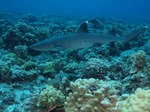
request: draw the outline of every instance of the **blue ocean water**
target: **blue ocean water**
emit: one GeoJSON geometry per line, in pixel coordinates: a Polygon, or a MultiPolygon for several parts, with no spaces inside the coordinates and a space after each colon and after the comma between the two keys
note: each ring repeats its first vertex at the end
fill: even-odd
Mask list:
{"type": "Polygon", "coordinates": [[[119,17],[128,19],[143,20],[149,20],[150,18],[150,6],[149,8],[150,1],[148,0],[12,0],[14,1],[6,0],[1,0],[0,3],[0,10],[2,11],[6,11],[23,12],[41,14],[54,14],[59,15],[57,14],[63,15],[61,14],[76,15],[104,16],[119,17]]]}

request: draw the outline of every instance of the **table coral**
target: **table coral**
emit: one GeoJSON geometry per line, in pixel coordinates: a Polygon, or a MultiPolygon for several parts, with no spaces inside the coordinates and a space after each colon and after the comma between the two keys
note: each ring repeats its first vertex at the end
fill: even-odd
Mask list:
{"type": "Polygon", "coordinates": [[[70,82],[72,83],[70,84],[72,92],[70,92],[68,97],[66,98],[65,107],[65,111],[68,112],[116,112],[116,108],[115,107],[118,100],[118,95],[117,97],[118,91],[118,90],[114,88],[120,88],[121,83],[114,81],[107,82],[100,80],[91,78],[89,79],[78,79],[74,82],[70,82]]]}

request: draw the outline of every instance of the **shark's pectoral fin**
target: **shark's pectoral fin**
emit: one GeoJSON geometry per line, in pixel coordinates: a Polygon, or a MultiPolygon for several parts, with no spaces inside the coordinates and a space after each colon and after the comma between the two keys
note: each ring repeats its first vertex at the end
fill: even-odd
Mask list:
{"type": "Polygon", "coordinates": [[[77,31],[77,33],[88,33],[88,21],[86,21],[80,25],[77,31]]]}

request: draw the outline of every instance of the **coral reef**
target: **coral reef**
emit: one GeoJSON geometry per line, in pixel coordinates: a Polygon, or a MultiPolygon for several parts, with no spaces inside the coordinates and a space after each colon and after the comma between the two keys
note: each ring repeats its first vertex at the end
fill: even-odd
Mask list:
{"type": "Polygon", "coordinates": [[[132,67],[130,71],[131,74],[133,74],[139,71],[142,71],[146,65],[147,60],[146,59],[146,53],[143,51],[139,51],[136,53],[131,55],[131,58],[130,58],[132,62],[132,67]]]}
{"type": "MultiPolygon", "coordinates": [[[[28,56],[26,51],[21,51],[24,50],[25,49],[20,49],[22,50],[20,51],[15,51],[15,53],[10,53],[6,52],[8,53],[2,55],[0,61],[0,79],[5,82],[12,82],[16,81],[18,82],[30,80],[30,81],[36,79],[41,71],[42,70],[39,70],[35,63],[31,61],[27,61],[27,62],[23,59],[21,58],[27,58],[28,56]]],[[[28,49],[26,46],[24,47],[28,49]]],[[[19,47],[18,50],[20,50],[19,47]]],[[[22,46],[20,47],[22,48],[22,46]]]]}
{"type": "Polygon", "coordinates": [[[89,78],[96,77],[94,78],[99,78],[99,79],[107,74],[110,67],[110,65],[108,61],[109,60],[104,60],[97,58],[90,58],[85,64],[83,68],[84,75],[82,76],[89,78]]]}
{"type": "Polygon", "coordinates": [[[46,38],[49,36],[49,29],[46,27],[36,27],[23,22],[18,22],[18,23],[11,25],[11,27],[7,29],[7,31],[2,35],[2,39],[7,46],[5,47],[8,48],[13,48],[18,45],[30,45],[46,38]]]}
{"type": "Polygon", "coordinates": [[[123,101],[119,102],[117,112],[149,112],[150,110],[150,90],[146,90],[139,88],[135,91],[135,94],[133,94],[129,95],[127,99],[123,101]]]}
{"type": "Polygon", "coordinates": [[[9,75],[9,71],[10,73],[9,68],[9,67],[6,62],[0,60],[0,79],[3,80],[8,79],[9,75]]]}
{"type": "Polygon", "coordinates": [[[149,69],[150,63],[149,56],[143,51],[136,51],[138,52],[134,52],[130,55],[129,56],[127,59],[127,65],[124,67],[128,68],[128,76],[125,77],[124,80],[126,83],[125,85],[127,86],[124,88],[128,88],[130,86],[131,88],[129,89],[134,88],[139,88],[137,87],[144,88],[149,87],[149,76],[150,78],[149,69]],[[130,67],[125,67],[128,65],[130,67]]]}
{"type": "Polygon", "coordinates": [[[44,74],[49,73],[55,73],[55,68],[53,66],[53,62],[46,62],[43,66],[43,72],[44,74]]]}
{"type": "Polygon", "coordinates": [[[132,112],[132,109],[140,109],[135,111],[146,111],[141,109],[148,109],[149,99],[148,101],[150,85],[150,41],[149,39],[150,35],[150,25],[146,23],[129,23],[116,18],[97,17],[95,18],[87,16],[85,17],[65,16],[43,15],[39,16],[30,14],[0,14],[0,91],[0,112],[43,112],[47,111],[56,112],[96,112],[122,112],[126,111],[132,112]],[[69,34],[77,31],[79,24],[86,20],[89,20],[89,32],[94,32],[102,34],[109,33],[116,36],[124,36],[136,29],[147,26],[147,31],[143,34],[137,37],[137,38],[126,43],[116,42],[109,44],[97,44],[90,48],[67,51],[62,51],[38,52],[30,49],[28,46],[32,44],[48,38],[55,38],[56,36],[69,34]]]}
{"type": "Polygon", "coordinates": [[[52,86],[48,86],[40,93],[38,105],[42,107],[45,107],[50,108],[59,106],[63,104],[65,97],[61,91],[59,90],[58,90],[52,86]]]}
{"type": "Polygon", "coordinates": [[[23,58],[27,58],[28,56],[28,50],[29,50],[27,45],[19,45],[14,47],[14,52],[18,57],[23,58]]]}
{"type": "Polygon", "coordinates": [[[74,82],[71,82],[70,84],[72,92],[70,92],[68,97],[66,98],[65,107],[65,111],[68,112],[104,112],[116,112],[116,108],[115,107],[118,100],[117,93],[118,95],[119,90],[121,87],[121,83],[115,81],[109,82],[107,82],[91,78],[92,79],[78,79],[74,82]]]}

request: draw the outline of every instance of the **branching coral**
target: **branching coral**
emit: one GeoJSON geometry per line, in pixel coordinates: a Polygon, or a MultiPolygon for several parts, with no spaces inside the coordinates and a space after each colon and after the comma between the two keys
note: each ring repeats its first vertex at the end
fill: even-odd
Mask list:
{"type": "Polygon", "coordinates": [[[70,86],[72,91],[66,99],[65,106],[65,111],[68,112],[116,112],[116,108],[115,107],[116,103],[118,100],[117,93],[119,92],[114,88],[119,88],[121,84],[118,82],[113,81],[107,82],[91,78],[92,79],[78,79],[74,82],[71,82],[70,86]]]}

